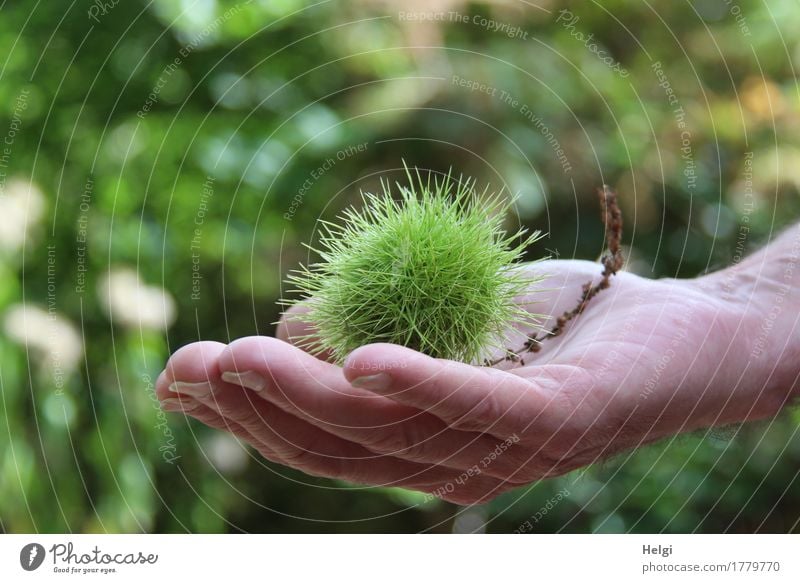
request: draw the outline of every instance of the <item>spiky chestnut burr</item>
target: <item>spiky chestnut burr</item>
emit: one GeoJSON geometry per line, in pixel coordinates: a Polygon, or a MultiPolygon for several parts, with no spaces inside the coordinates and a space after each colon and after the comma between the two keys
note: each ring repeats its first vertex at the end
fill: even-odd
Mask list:
{"type": "Polygon", "coordinates": [[[315,333],[299,340],[300,345],[314,354],[328,351],[339,364],[357,347],[374,342],[389,342],[412,348],[430,356],[477,364],[504,346],[507,334],[514,325],[536,326],[536,315],[517,302],[540,279],[517,267],[526,248],[541,237],[539,232],[526,235],[524,228],[509,236],[503,228],[504,217],[514,202],[499,194],[476,193],[474,180],[455,180],[449,174],[442,179],[423,178],[418,170],[414,176],[406,169],[408,185],[397,184],[398,198],[393,197],[389,184],[383,181],[381,194],[363,194],[363,208],[344,211],[342,225],[324,222],[319,249],[309,248],[320,255],[321,261],[298,270],[287,279],[301,295],[299,300],[282,302],[287,306],[306,299],[308,310],[293,312],[292,316],[313,326],[315,333]]]}

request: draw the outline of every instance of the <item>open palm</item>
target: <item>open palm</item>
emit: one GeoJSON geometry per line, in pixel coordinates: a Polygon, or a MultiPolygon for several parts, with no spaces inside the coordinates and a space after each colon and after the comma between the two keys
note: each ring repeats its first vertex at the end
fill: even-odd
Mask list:
{"type": "MultiPolygon", "coordinates": [[[[250,444],[265,458],[309,473],[368,485],[397,486],[420,490],[460,504],[480,503],[516,486],[567,472],[614,453],[677,433],[771,413],[772,404],[730,398],[747,372],[739,363],[742,349],[736,329],[750,325],[740,306],[703,280],[650,280],[622,271],[559,336],[543,340],[541,352],[525,354],[524,364],[505,362],[493,368],[435,359],[398,345],[374,344],[355,349],[342,368],[293,347],[291,339],[310,332],[293,320],[281,322],[276,337],[246,337],[230,343],[197,342],[175,352],[156,386],[164,409],[189,414],[211,427],[229,431],[250,444]]],[[[523,267],[549,276],[531,294],[532,310],[549,315],[544,327],[550,327],[556,316],[575,306],[585,281],[600,279],[600,265],[582,261],[549,261],[523,267]]],[[[521,346],[529,330],[518,330],[510,346],[521,346]]]]}

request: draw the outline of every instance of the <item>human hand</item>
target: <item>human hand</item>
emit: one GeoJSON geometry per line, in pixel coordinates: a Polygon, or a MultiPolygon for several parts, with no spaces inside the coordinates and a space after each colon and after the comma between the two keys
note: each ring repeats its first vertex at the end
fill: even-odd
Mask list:
{"type": "MultiPolygon", "coordinates": [[[[309,473],[363,484],[412,488],[461,504],[481,503],[511,488],[564,473],[614,453],[678,433],[772,415],[781,409],[787,398],[786,381],[768,380],[768,358],[754,365],[745,356],[753,350],[753,333],[765,315],[746,296],[726,292],[719,278],[648,280],[623,271],[559,337],[545,339],[540,352],[527,355],[525,366],[490,368],[434,359],[397,345],[375,344],[356,349],[341,368],[293,347],[290,340],[308,332],[299,322],[283,319],[277,337],[247,337],[226,345],[210,342],[191,343],[174,354],[158,381],[157,393],[167,411],[183,411],[212,427],[227,430],[251,444],[265,458],[309,473]]],[[[534,291],[532,309],[553,318],[576,305],[583,282],[600,277],[601,266],[584,261],[549,261],[524,267],[549,274],[542,291],[534,291]]],[[[521,345],[529,330],[520,330],[512,346],[521,345]]]]}

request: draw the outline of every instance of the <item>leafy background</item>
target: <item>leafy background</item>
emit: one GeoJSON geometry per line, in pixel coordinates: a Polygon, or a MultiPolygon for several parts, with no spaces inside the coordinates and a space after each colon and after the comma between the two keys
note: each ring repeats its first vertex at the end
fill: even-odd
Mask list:
{"type": "Polygon", "coordinates": [[[374,190],[380,177],[398,178],[401,162],[445,172],[450,168],[520,195],[516,220],[550,234],[531,254],[594,259],[601,252],[602,234],[593,188],[606,181],[622,192],[631,270],[650,277],[692,276],[730,263],[800,216],[800,94],[795,70],[800,54],[800,4],[795,0],[684,0],[676,2],[465,2],[460,0],[394,1],[174,0],[57,3],[0,1],[0,372],[0,529],[7,532],[228,532],[514,531],[528,519],[534,532],[781,532],[798,531],[800,446],[797,413],[787,413],[776,421],[673,439],[554,480],[532,485],[467,511],[397,489],[364,488],[308,477],[264,461],[229,437],[176,416],[164,417],[153,402],[152,385],[170,352],[190,341],[272,333],[284,275],[306,257],[301,244],[312,239],[316,223],[357,202],[359,189],[374,190]],[[682,159],[682,133],[655,68],[658,61],[685,113],[690,155],[682,159]],[[453,11],[468,20],[412,21],[400,13],[453,11]],[[588,35],[629,74],[613,71],[573,32],[588,35]],[[460,86],[454,76],[497,88],[494,95],[460,86]],[[511,36],[482,23],[482,18],[521,27],[511,36]],[[557,19],[564,8],[580,18],[571,29],[557,19]],[[558,160],[550,133],[564,152],[570,171],[558,160]],[[522,104],[542,121],[539,127],[523,114],[522,104]]]}

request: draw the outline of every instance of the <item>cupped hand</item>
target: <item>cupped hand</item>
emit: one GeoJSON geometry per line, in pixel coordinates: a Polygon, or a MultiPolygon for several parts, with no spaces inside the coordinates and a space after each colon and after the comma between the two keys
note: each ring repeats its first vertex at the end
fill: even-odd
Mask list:
{"type": "MultiPolygon", "coordinates": [[[[460,504],[480,503],[519,485],[562,474],[609,455],[677,433],[769,415],[781,407],[757,381],[760,375],[741,358],[751,348],[745,339],[759,318],[729,294],[720,293],[719,285],[703,280],[650,280],[622,271],[559,336],[543,340],[541,352],[524,354],[524,364],[505,362],[493,368],[435,359],[398,345],[372,344],[353,351],[342,368],[294,347],[292,340],[310,332],[292,318],[282,320],[276,337],[245,337],[229,344],[199,342],[181,348],[171,357],[156,386],[164,409],[187,414],[214,428],[229,431],[250,444],[265,458],[307,473],[366,485],[408,487],[460,504]]],[[[558,315],[576,306],[584,282],[600,280],[600,265],[582,261],[549,261],[523,267],[549,276],[522,301],[534,300],[530,310],[549,315],[542,325],[549,330],[558,315]]],[[[516,330],[509,346],[520,347],[531,330],[516,330]]]]}

